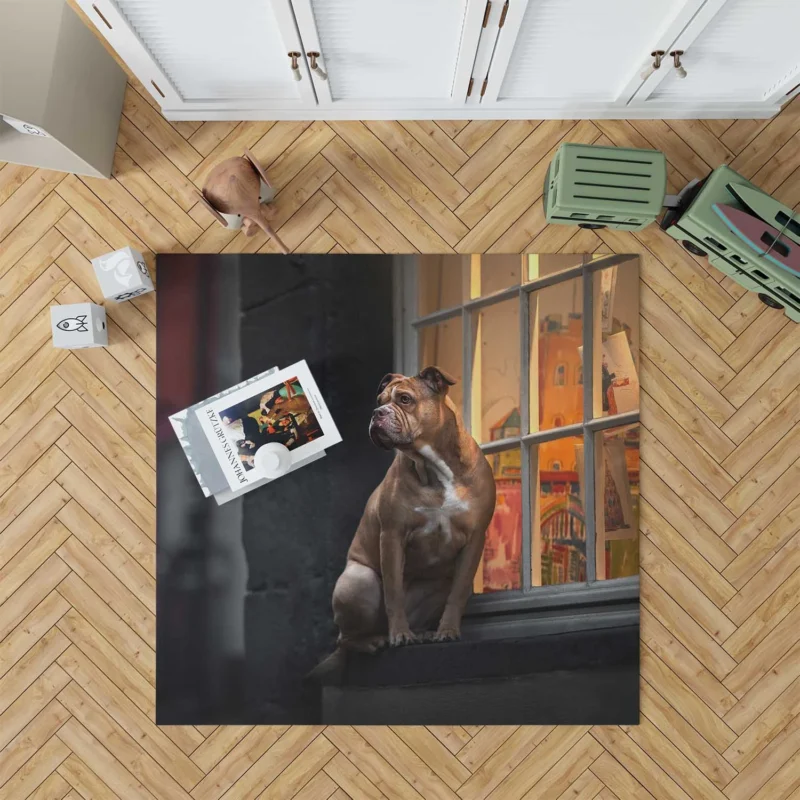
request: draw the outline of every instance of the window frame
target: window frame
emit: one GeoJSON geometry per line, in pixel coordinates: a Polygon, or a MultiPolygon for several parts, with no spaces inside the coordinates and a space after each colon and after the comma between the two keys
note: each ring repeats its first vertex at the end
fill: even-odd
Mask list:
{"type": "MultiPolygon", "coordinates": [[[[594,394],[594,358],[583,360],[583,421],[530,433],[530,295],[549,286],[579,278],[582,290],[583,353],[594,353],[595,272],[637,260],[639,256],[613,254],[602,257],[585,256],[582,264],[421,316],[417,315],[419,259],[415,256],[400,256],[395,259],[395,368],[406,375],[419,372],[420,331],[426,327],[461,317],[462,336],[462,409],[465,425],[471,430],[472,367],[473,361],[473,312],[515,298],[519,302],[520,338],[520,435],[478,444],[486,455],[519,448],[521,457],[522,518],[521,589],[471,595],[466,615],[470,617],[591,606],[639,600],[639,576],[599,580],[596,573],[595,436],[599,432],[640,422],[640,411],[595,417],[594,394]],[[531,449],[541,443],[579,435],[583,440],[586,547],[586,582],[533,586],[531,556],[533,527],[531,449]]],[[[521,254],[522,268],[526,269],[528,254],[521,254]]]]}

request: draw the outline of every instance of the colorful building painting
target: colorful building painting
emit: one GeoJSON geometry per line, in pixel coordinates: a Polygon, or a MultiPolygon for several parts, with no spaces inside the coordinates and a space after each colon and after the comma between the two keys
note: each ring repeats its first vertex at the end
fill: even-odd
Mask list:
{"type": "MultiPolygon", "coordinates": [[[[495,512],[487,532],[483,561],[483,591],[487,592],[521,588],[522,514],[521,485],[521,458],[520,449],[516,448],[491,455],[490,459],[496,483],[497,498],[495,512]]],[[[521,421],[519,410],[515,408],[490,428],[490,440],[494,441],[520,435],[521,421]]]]}
{"type": "MultiPolygon", "coordinates": [[[[586,580],[586,530],[579,475],[583,475],[582,448],[577,437],[566,437],[539,444],[538,451],[541,585],[581,582],[586,580]]],[[[582,315],[578,313],[548,315],[540,321],[538,357],[539,369],[539,429],[545,430],[581,422],[583,418],[582,333],[582,315]]],[[[522,537],[532,533],[521,528],[521,454],[518,447],[489,456],[497,487],[497,507],[487,533],[483,564],[483,592],[520,588],[522,537]]],[[[614,578],[638,574],[638,538],[608,540],[605,550],[605,577],[614,578]]],[[[638,426],[629,426],[624,434],[625,454],[634,518],[638,520],[639,469],[639,443],[638,426]]],[[[520,411],[514,408],[490,428],[490,441],[521,435],[520,411]]],[[[607,521],[613,526],[619,523],[621,500],[616,486],[603,487],[607,521]]],[[[627,328],[614,320],[617,331],[627,328]]]]}

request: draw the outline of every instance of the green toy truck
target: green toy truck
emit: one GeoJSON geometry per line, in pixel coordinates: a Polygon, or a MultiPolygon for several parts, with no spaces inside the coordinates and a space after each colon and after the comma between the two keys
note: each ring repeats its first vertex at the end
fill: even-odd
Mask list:
{"type": "Polygon", "coordinates": [[[606,227],[633,231],[640,230],[656,220],[666,205],[659,227],[694,255],[708,258],[711,264],[747,289],[755,292],[766,305],[783,310],[790,319],[800,323],[800,272],[797,268],[800,245],[800,221],[792,211],[771,198],[728,166],[720,166],[703,179],[691,181],[677,196],[666,195],[666,161],[663,153],[657,151],[587,145],[562,144],[550,165],[545,179],[543,200],[547,222],[597,229],[606,227]],[[758,230],[758,235],[749,237],[729,221],[733,218],[743,219],[758,230]],[[739,195],[749,199],[746,206],[739,195]]]}
{"type": "Polygon", "coordinates": [[[548,222],[577,225],[584,228],[598,228],[607,227],[624,230],[640,230],[655,221],[662,209],[666,188],[666,160],[663,153],[653,150],[630,149],[565,143],[561,146],[548,169],[544,187],[544,204],[548,222]]]}

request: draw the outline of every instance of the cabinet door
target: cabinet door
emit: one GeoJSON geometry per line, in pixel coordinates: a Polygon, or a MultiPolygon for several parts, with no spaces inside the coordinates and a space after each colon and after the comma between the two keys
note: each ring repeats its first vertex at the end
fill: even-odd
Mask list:
{"type": "Polygon", "coordinates": [[[211,111],[314,107],[316,102],[303,59],[299,64],[302,80],[296,80],[288,53],[302,49],[288,0],[107,0],[77,0],[82,8],[164,109],[178,111],[207,110],[211,111]]]}
{"type": "Polygon", "coordinates": [[[320,53],[316,63],[327,75],[327,81],[318,74],[311,75],[320,107],[374,110],[440,108],[464,103],[487,0],[317,0],[291,0],[305,53],[320,53]]]}
{"type": "Polygon", "coordinates": [[[800,79],[800,0],[708,0],[701,11],[670,45],[668,51],[684,50],[681,61],[687,77],[681,79],[670,58],[637,92],[632,104],[695,106],[699,114],[710,103],[778,103],[795,90],[800,79]]]}
{"type": "Polygon", "coordinates": [[[645,2],[634,0],[509,0],[509,8],[488,73],[482,104],[500,107],[542,109],[567,112],[571,109],[607,108],[611,105],[624,105],[642,82],[639,74],[648,62],[650,52],[659,48],[659,42],[672,41],[703,0],[674,0],[670,2],[645,2]]]}

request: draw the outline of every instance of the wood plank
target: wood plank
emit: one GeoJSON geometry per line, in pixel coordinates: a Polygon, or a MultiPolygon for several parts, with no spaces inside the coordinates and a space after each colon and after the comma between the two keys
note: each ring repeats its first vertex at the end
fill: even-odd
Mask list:
{"type": "Polygon", "coordinates": [[[68,714],[54,697],[69,681],[69,677],[55,664],[51,664],[3,713],[1,719],[3,724],[0,742],[3,746],[0,762],[0,779],[3,783],[27,760],[31,753],[48,740],[68,718],[68,714]]]}
{"type": "Polygon", "coordinates": [[[151,575],[135,560],[75,501],[71,500],[58,512],[57,517],[78,539],[110,569],[113,575],[147,608],[155,614],[155,583],[151,575]]]}
{"type": "Polygon", "coordinates": [[[692,464],[691,471],[718,500],[734,487],[735,482],[731,475],[700,447],[691,436],[673,422],[665,410],[646,392],[642,392],[641,401],[641,419],[646,428],[662,443],[665,448],[682,461],[687,461],[692,464]]]}
{"type": "Polygon", "coordinates": [[[737,519],[729,509],[727,498],[737,490],[733,488],[725,497],[725,503],[718,500],[711,491],[660,442],[645,428],[641,431],[640,438],[646,445],[647,458],[646,465],[660,477],[716,534],[722,535],[737,519]]]}
{"type": "Polygon", "coordinates": [[[725,721],[735,732],[742,733],[751,725],[793,684],[797,677],[797,667],[800,654],[800,644],[797,644],[781,659],[771,669],[769,681],[758,681],[725,716],[725,721]]]}
{"type": "MultiPolygon", "coordinates": [[[[541,194],[543,181],[549,158],[560,141],[571,132],[575,134],[575,123],[571,121],[554,121],[546,120],[536,127],[512,154],[490,173],[473,189],[469,198],[456,209],[456,213],[463,222],[472,228],[502,200],[530,171],[533,166],[547,161],[540,170],[541,176],[532,199],[538,198],[541,194]]],[[[597,138],[598,132],[594,126],[584,126],[584,136],[597,138]]]]}
{"type": "Polygon", "coordinates": [[[51,193],[30,213],[24,219],[3,241],[0,250],[0,275],[3,275],[31,250],[59,219],[69,210],[69,206],[56,193],[51,193]]]}
{"type": "Polygon", "coordinates": [[[74,428],[70,428],[59,440],[57,445],[78,468],[94,483],[144,532],[155,540],[155,507],[127,481],[111,462],[107,459],[84,437],[74,428]]]}
{"type": "Polygon", "coordinates": [[[19,696],[33,684],[35,680],[47,670],[69,646],[69,641],[57,630],[51,628],[0,680],[0,689],[2,693],[0,697],[0,713],[4,713],[19,696]]]}
{"type": "Polygon", "coordinates": [[[115,759],[109,751],[73,716],[59,731],[58,736],[81,762],[85,763],[87,771],[80,769],[74,762],[71,764],[72,778],[80,788],[87,786],[100,790],[106,785],[120,798],[135,800],[156,800],[152,794],[115,759]]]}
{"type": "Polygon", "coordinates": [[[102,742],[112,756],[157,797],[167,800],[188,800],[191,796],[180,788],[174,775],[162,768],[130,734],[123,725],[119,724],[88,692],[73,681],[59,694],[59,700],[85,728],[92,735],[102,742]]]}
{"type": "Polygon", "coordinates": [[[68,241],[56,230],[51,228],[44,235],[0,280],[0,314],[4,313],[19,296],[28,290],[30,284],[40,276],[68,246],[68,241]]]}
{"type": "Polygon", "coordinates": [[[58,774],[63,777],[73,788],[72,792],[67,796],[67,800],[77,800],[82,797],[86,800],[99,800],[104,797],[113,800],[119,797],[104,783],[78,758],[73,753],[58,767],[58,774]]]}
{"type": "Polygon", "coordinates": [[[53,264],[28,285],[25,290],[0,316],[0,341],[9,342],[28,325],[42,309],[48,306],[64,287],[68,284],[69,280],[57,265],[53,264]]]}
{"type": "MultiPolygon", "coordinates": [[[[119,579],[92,554],[80,540],[72,536],[58,550],[58,554],[77,576],[81,578],[125,623],[145,641],[153,647],[155,640],[155,616],[119,579]]],[[[89,621],[94,618],[91,614],[89,621]]]]}
{"type": "Polygon", "coordinates": [[[61,616],[68,610],[69,606],[57,592],[52,591],[37,605],[30,612],[0,643],[0,677],[6,674],[17,661],[35,645],[48,630],[53,627],[61,616]]]}
{"type": "MultiPolygon", "coordinates": [[[[101,705],[104,712],[136,741],[141,750],[137,750],[143,760],[145,753],[152,757],[184,790],[192,789],[203,776],[202,771],[186,757],[169,738],[142,712],[84,655],[73,644],[59,659],[59,664],[92,699],[101,705]]],[[[70,710],[75,714],[74,704],[70,710]]]]}
{"type": "MultiPolygon", "coordinates": [[[[407,132],[399,122],[374,120],[365,122],[365,126],[409,168],[418,181],[422,181],[451,210],[465,200],[469,193],[463,186],[420,145],[412,135],[407,132]]],[[[385,164],[381,164],[381,168],[385,170],[385,164]]]]}
{"type": "Polygon", "coordinates": [[[155,551],[152,540],[76,466],[71,464],[58,475],[58,482],[90,515],[106,531],[152,575],[155,576],[155,551]]]}
{"type": "Polygon", "coordinates": [[[468,160],[469,156],[443,131],[442,127],[431,121],[414,121],[406,120],[399,122],[445,169],[452,173],[456,173],[459,168],[468,160]]]}
{"type": "Polygon", "coordinates": [[[254,728],[212,768],[192,791],[192,796],[197,800],[219,800],[241,777],[254,764],[277,742],[284,729],[273,726],[259,726],[254,728]]]}
{"type": "Polygon", "coordinates": [[[47,170],[36,170],[9,199],[3,203],[3,216],[0,225],[0,241],[6,239],[9,235],[47,196],[63,179],[63,173],[47,170]]]}
{"type": "MultiPolygon", "coordinates": [[[[203,229],[142,169],[134,161],[130,156],[118,147],[115,153],[112,174],[116,181],[130,193],[154,219],[158,221],[182,246],[187,247],[202,233],[203,229]]],[[[133,205],[128,201],[129,207],[133,205]]]]}
{"type": "Polygon", "coordinates": [[[685,610],[690,608],[692,619],[696,622],[716,641],[721,644],[736,631],[736,627],[725,614],[670,561],[651,540],[644,538],[640,543],[640,552],[641,566],[646,570],[648,575],[660,585],[662,589],[673,591],[680,599],[680,605],[685,610]]]}
{"type": "MultiPolygon", "coordinates": [[[[347,248],[360,249],[366,241],[373,242],[372,252],[376,252],[375,245],[384,252],[410,252],[414,250],[414,246],[362,196],[353,184],[337,173],[328,180],[322,190],[332,199],[343,213],[333,217],[334,228],[342,238],[341,244],[347,248]],[[358,211],[358,224],[352,221],[352,213],[358,211]],[[342,217],[346,217],[350,223],[342,222],[342,217]]],[[[365,251],[370,252],[367,245],[365,251]]]]}
{"type": "Polygon", "coordinates": [[[198,202],[198,190],[191,180],[178,169],[126,116],[122,116],[118,133],[117,146],[124,152],[147,174],[152,178],[165,193],[186,212],[198,202]]]}
{"type": "Polygon", "coordinates": [[[748,435],[736,449],[723,460],[722,466],[735,478],[740,479],[762,458],[769,452],[775,452],[784,437],[790,435],[793,428],[800,420],[800,387],[798,387],[748,435]]]}
{"type": "MultiPolygon", "coordinates": [[[[155,716],[155,696],[154,687],[132,666],[122,656],[76,609],[70,609],[57,623],[58,629],[93,662],[95,666],[106,674],[113,674],[115,684],[136,706],[151,717],[155,716]]],[[[62,704],[65,699],[61,696],[62,704]]]]}
{"type": "Polygon", "coordinates": [[[155,653],[151,646],[140,637],[85,583],[73,572],[58,585],[58,593],[99,631],[104,638],[151,684],[155,684],[155,653]]]}
{"type": "Polygon", "coordinates": [[[202,160],[201,155],[132,87],[127,85],[123,105],[123,114],[155,145],[157,149],[169,158],[181,172],[188,175],[202,160]]]}
{"type": "Polygon", "coordinates": [[[390,168],[383,166],[383,161],[391,155],[390,151],[366,129],[352,133],[339,122],[331,126],[343,139],[336,138],[323,149],[323,155],[350,182],[390,221],[397,226],[406,228],[409,239],[422,252],[450,252],[465,230],[462,223],[430,191],[417,186],[412,173],[399,162],[390,161],[390,168]],[[375,166],[381,166],[381,174],[375,170],[375,166]]]}
{"type": "Polygon", "coordinates": [[[738,665],[702,626],[679,605],[647,572],[642,572],[640,581],[647,586],[646,594],[642,600],[642,605],[668,629],[675,632],[675,636],[687,649],[696,654],[699,659],[717,679],[723,681],[738,665]]]}
{"type": "Polygon", "coordinates": [[[723,578],[684,537],[657,512],[644,498],[640,498],[640,532],[656,544],[658,548],[692,580],[695,586],[707,596],[716,606],[721,607],[736,594],[736,589],[723,578]]]}

